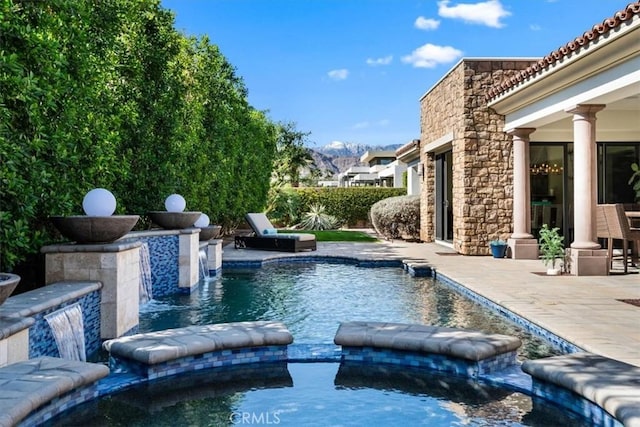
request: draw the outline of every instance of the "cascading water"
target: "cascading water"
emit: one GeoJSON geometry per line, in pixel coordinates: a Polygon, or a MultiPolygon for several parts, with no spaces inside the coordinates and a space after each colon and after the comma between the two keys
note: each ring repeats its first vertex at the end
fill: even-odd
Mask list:
{"type": "Polygon", "coordinates": [[[69,360],[75,360],[86,361],[84,330],[81,306],[77,302],[45,316],[44,316],[52,331],[61,358],[69,360]]]}
{"type": "Polygon", "coordinates": [[[140,305],[148,303],[153,298],[152,285],[152,280],[150,260],[150,253],[148,243],[142,243],[140,250],[140,259],[139,266],[140,264],[139,303],[140,305]]]}
{"type": "Polygon", "coordinates": [[[199,251],[199,257],[200,275],[200,279],[205,281],[210,279],[210,275],[208,267],[208,259],[206,251],[206,249],[202,248],[199,251]]]}

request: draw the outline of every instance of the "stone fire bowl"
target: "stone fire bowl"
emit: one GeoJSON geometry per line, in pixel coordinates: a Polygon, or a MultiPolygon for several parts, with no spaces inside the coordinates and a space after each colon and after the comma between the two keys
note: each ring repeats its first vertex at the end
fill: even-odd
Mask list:
{"type": "Polygon", "coordinates": [[[20,281],[20,276],[14,274],[4,273],[0,273],[0,305],[2,305],[15,289],[20,281]]]}
{"type": "Polygon", "coordinates": [[[152,222],[165,229],[175,230],[176,229],[182,229],[194,227],[194,223],[200,218],[201,212],[178,212],[156,211],[152,211],[147,213],[152,222]]]}
{"type": "Polygon", "coordinates": [[[207,241],[218,237],[222,227],[218,225],[211,225],[204,227],[200,227],[200,235],[199,240],[202,241],[207,241]]]}
{"type": "Polygon", "coordinates": [[[116,215],[112,216],[58,216],[50,217],[51,221],[64,237],[77,243],[84,244],[110,243],[122,237],[132,230],[140,217],[137,215],[116,215]]]}

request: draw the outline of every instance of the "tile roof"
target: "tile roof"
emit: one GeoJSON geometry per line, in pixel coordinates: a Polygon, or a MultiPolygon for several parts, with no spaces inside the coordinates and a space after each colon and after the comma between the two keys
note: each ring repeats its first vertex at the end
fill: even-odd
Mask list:
{"type": "Polygon", "coordinates": [[[532,79],[546,70],[557,62],[562,60],[574,52],[607,35],[608,32],[621,26],[624,22],[632,20],[636,15],[640,15],[640,1],[636,1],[629,4],[623,9],[617,12],[611,17],[606,19],[601,23],[594,25],[591,30],[586,31],[585,33],[555,50],[524,70],[510,77],[499,84],[494,86],[487,91],[487,99],[491,100],[501,95],[510,89],[525,81],[532,79]]]}

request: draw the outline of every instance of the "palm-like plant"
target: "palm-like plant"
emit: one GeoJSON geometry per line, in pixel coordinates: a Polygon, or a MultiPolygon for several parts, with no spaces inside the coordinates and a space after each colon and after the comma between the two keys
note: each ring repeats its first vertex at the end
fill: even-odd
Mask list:
{"type": "Polygon", "coordinates": [[[298,225],[299,228],[310,230],[329,230],[337,228],[338,222],[335,217],[327,213],[325,207],[319,204],[310,205],[310,210],[303,215],[303,219],[298,225]]]}
{"type": "Polygon", "coordinates": [[[539,232],[539,237],[540,251],[543,263],[546,265],[551,264],[551,268],[555,269],[556,260],[563,257],[564,253],[564,241],[563,243],[564,236],[559,235],[559,227],[549,228],[548,224],[543,224],[542,228],[539,232]]]}

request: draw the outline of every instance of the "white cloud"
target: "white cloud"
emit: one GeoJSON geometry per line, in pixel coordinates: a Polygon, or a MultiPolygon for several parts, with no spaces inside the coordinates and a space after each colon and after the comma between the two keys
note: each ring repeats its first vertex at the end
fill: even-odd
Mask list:
{"type": "Polygon", "coordinates": [[[328,75],[331,79],[339,81],[340,80],[344,80],[348,77],[349,71],[346,69],[335,69],[337,70],[332,70],[328,72],[328,75]]]}
{"type": "Polygon", "coordinates": [[[374,127],[383,127],[387,126],[391,123],[390,120],[386,119],[382,119],[374,123],[367,121],[359,122],[353,125],[351,128],[355,130],[360,129],[364,129],[374,127]]]}
{"type": "Polygon", "coordinates": [[[393,58],[393,56],[389,55],[389,56],[378,58],[368,58],[366,61],[367,65],[374,66],[387,65],[391,63],[393,58]]]}
{"type": "Polygon", "coordinates": [[[352,126],[353,129],[364,129],[370,127],[370,123],[366,121],[365,122],[361,122],[357,123],[352,126]]]}
{"type": "Polygon", "coordinates": [[[416,20],[414,24],[415,28],[423,30],[434,30],[438,28],[440,23],[440,21],[434,19],[428,18],[424,18],[423,16],[419,16],[416,20]]]}
{"type": "Polygon", "coordinates": [[[528,27],[533,31],[539,31],[543,28],[539,25],[535,24],[532,24],[528,27]]]}
{"type": "Polygon", "coordinates": [[[511,13],[504,9],[499,0],[489,0],[473,4],[462,3],[449,7],[450,0],[442,0],[438,2],[438,15],[445,18],[461,19],[469,23],[485,25],[491,27],[500,28],[504,26],[500,21],[501,19],[511,15],[511,13]]]}
{"type": "Polygon", "coordinates": [[[439,46],[428,43],[416,49],[412,53],[401,58],[402,62],[410,64],[417,68],[433,68],[440,64],[449,63],[454,61],[462,56],[463,52],[450,46],[439,46]]]}

